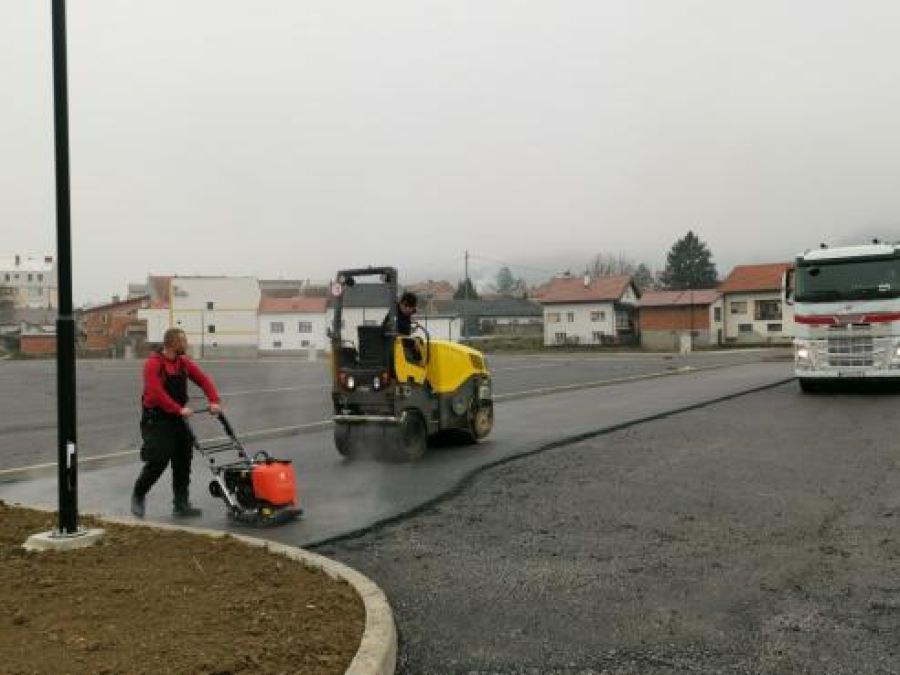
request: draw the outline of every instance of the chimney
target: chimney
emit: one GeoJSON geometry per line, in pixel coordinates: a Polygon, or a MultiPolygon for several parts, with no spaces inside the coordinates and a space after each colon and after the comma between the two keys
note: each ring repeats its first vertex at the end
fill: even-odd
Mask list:
{"type": "Polygon", "coordinates": [[[113,295],[112,298],[112,303],[115,304],[119,303],[120,301],[120,296],[118,295],[113,295]]]}
{"type": "Polygon", "coordinates": [[[586,273],[585,272],[583,279],[584,286],[585,288],[589,287],[591,282],[591,278],[590,274],[586,273]]]}
{"type": "Polygon", "coordinates": [[[20,266],[21,260],[21,256],[18,254],[16,254],[15,257],[15,266],[18,267],[20,266]]]}

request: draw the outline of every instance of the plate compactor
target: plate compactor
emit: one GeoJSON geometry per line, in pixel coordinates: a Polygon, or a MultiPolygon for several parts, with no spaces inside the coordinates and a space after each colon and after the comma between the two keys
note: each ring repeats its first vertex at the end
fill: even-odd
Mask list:
{"type": "Polygon", "coordinates": [[[432,339],[423,325],[413,323],[412,335],[401,335],[396,331],[398,280],[396,269],[388,267],[340,270],[331,287],[335,321],[329,331],[332,347],[334,441],[339,453],[349,459],[366,454],[390,461],[415,461],[426,452],[428,438],[436,435],[455,436],[468,443],[475,443],[490,433],[494,417],[490,374],[481,352],[448,340],[432,339]]]}
{"type": "Polygon", "coordinates": [[[207,461],[213,477],[209,484],[210,493],[225,502],[227,516],[236,522],[264,526],[287,522],[300,516],[302,512],[297,503],[295,474],[291,461],[273,458],[263,451],[249,455],[235,434],[232,426],[223,413],[214,413],[227,435],[224,439],[199,441],[186,419],[185,424],[191,436],[194,447],[207,461]],[[231,452],[236,453],[236,458],[223,463],[217,463],[217,454],[231,452]]]}

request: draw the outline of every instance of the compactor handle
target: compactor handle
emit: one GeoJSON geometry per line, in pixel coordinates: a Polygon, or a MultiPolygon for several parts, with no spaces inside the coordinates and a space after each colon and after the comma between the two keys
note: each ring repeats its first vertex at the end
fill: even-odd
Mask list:
{"type": "Polygon", "coordinates": [[[218,419],[227,435],[234,440],[235,434],[232,426],[221,409],[218,413],[212,413],[208,407],[196,409],[195,413],[209,413],[213,415],[218,419]]]}

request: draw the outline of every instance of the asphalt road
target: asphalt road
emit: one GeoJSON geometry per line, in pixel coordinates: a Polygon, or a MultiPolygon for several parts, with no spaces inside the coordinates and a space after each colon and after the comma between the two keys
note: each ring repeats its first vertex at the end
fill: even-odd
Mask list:
{"type": "MultiPolygon", "coordinates": [[[[242,361],[202,361],[202,366],[212,375],[222,393],[229,417],[240,433],[317,423],[330,417],[328,363],[322,360],[314,363],[298,359],[263,359],[242,361]]],[[[698,367],[753,362],[771,354],[757,351],[735,351],[675,356],[648,354],[598,354],[489,356],[497,394],[502,396],[537,389],[669,371],[687,365],[698,367]]],[[[0,470],[55,461],[57,450],[55,361],[0,361],[0,470]]],[[[139,445],[138,423],[141,385],[141,363],[136,361],[87,361],[79,361],[77,367],[79,457],[85,458],[134,448],[139,445]]],[[[203,396],[194,388],[194,395],[203,396]]]]}
{"type": "MultiPolygon", "coordinates": [[[[412,464],[389,464],[373,461],[345,461],[334,448],[331,429],[247,443],[249,452],[264,450],[275,456],[292,460],[298,475],[298,493],[305,512],[304,519],[262,532],[262,536],[290,544],[307,546],[363,529],[406,513],[452,490],[471,473],[484,466],[537,450],[551,444],[576,438],[744,392],[752,388],[769,386],[790,377],[789,362],[760,362],[632,381],[600,387],[498,402],[495,410],[496,424],[491,436],[475,446],[432,447],[422,460],[412,464]]],[[[135,451],[113,461],[100,463],[85,462],[79,472],[79,505],[82,512],[128,516],[128,498],[140,465],[135,451]]],[[[23,476],[21,471],[0,475],[0,498],[17,503],[55,505],[57,485],[55,466],[34,476],[23,476]]],[[[225,519],[222,502],[207,493],[209,474],[200,459],[194,461],[193,500],[204,509],[203,516],[188,523],[200,527],[247,531],[225,519]]],[[[171,483],[167,474],[148,496],[148,519],[171,522],[171,483]]],[[[220,430],[211,416],[204,416],[194,424],[199,436],[210,436],[220,430]]]]}
{"type": "Polygon", "coordinates": [[[399,672],[408,674],[503,673],[553,674],[797,673],[878,675],[900,672],[900,423],[897,395],[802,396],[791,383],[549,450],[483,472],[454,495],[411,517],[318,550],[360,569],[387,590],[401,635],[399,672]]]}

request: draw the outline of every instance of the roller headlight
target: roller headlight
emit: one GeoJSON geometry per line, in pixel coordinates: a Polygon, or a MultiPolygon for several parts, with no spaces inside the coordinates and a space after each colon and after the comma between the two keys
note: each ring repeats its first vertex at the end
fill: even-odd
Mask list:
{"type": "Polygon", "coordinates": [[[345,385],[348,390],[354,390],[356,386],[355,378],[351,375],[348,375],[345,381],[345,385]]]}

